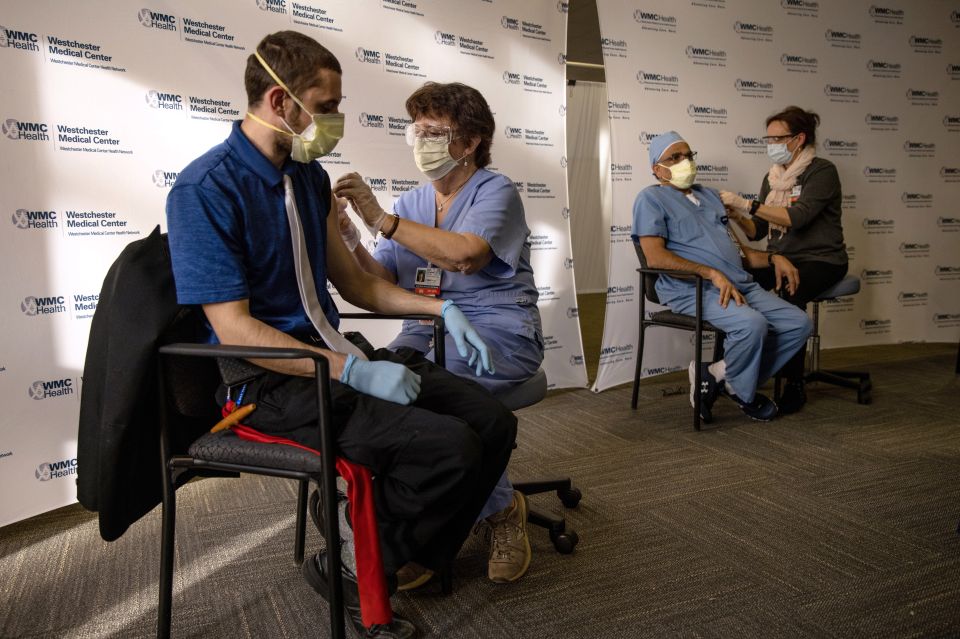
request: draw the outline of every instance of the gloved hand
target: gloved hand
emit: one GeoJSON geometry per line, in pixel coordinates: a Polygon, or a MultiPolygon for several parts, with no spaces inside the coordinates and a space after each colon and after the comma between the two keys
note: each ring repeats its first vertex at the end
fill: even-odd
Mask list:
{"type": "Polygon", "coordinates": [[[363,393],[388,401],[404,405],[408,404],[415,400],[419,394],[421,377],[404,366],[393,362],[362,360],[351,354],[349,355],[340,378],[341,382],[363,393]]]}
{"type": "Polygon", "coordinates": [[[722,190],[718,192],[722,201],[725,206],[737,211],[744,213],[748,213],[751,205],[751,200],[748,200],[735,193],[728,191],[722,190]]]}
{"type": "Polygon", "coordinates": [[[375,238],[386,217],[386,213],[382,208],[371,190],[358,173],[352,172],[340,177],[333,188],[334,194],[339,198],[347,199],[354,211],[358,213],[369,231],[375,238]]]}
{"type": "Polygon", "coordinates": [[[460,356],[466,358],[468,354],[468,344],[471,348],[468,363],[471,367],[476,365],[475,376],[480,376],[485,369],[490,375],[495,372],[491,360],[488,348],[462,312],[451,300],[446,300],[441,308],[441,316],[445,321],[446,328],[454,339],[460,356]]]}
{"type": "Polygon", "coordinates": [[[342,198],[337,198],[338,210],[338,218],[340,235],[348,249],[353,253],[360,242],[360,236],[359,231],[346,212],[348,201],[342,198]]]}

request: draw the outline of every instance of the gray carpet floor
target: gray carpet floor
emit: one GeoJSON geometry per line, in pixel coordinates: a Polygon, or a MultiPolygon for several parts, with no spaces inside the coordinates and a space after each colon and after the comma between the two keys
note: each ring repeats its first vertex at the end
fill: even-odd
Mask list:
{"type": "MultiPolygon", "coordinates": [[[[444,597],[436,585],[393,598],[395,608],[416,622],[430,638],[837,637],[960,637],[960,426],[955,409],[960,380],[954,373],[956,345],[918,344],[847,349],[825,353],[825,364],[869,369],[874,379],[873,405],[857,406],[852,391],[814,384],[805,411],[767,424],[750,422],[728,400],[720,399],[709,431],[693,432],[683,375],[662,377],[643,383],[641,410],[630,410],[629,385],[595,395],[586,390],[554,392],[540,404],[520,412],[519,446],[510,465],[514,480],[569,474],[583,491],[583,502],[566,516],[582,540],[573,555],[558,555],[543,529],[530,529],[534,557],[528,574],[515,585],[494,585],[485,579],[485,551],[477,538],[468,539],[455,566],[455,593],[444,597]]],[[[244,477],[239,480],[209,479],[193,482],[179,492],[174,624],[175,637],[327,637],[327,605],[303,582],[292,560],[294,488],[285,480],[244,477]]],[[[73,505],[0,529],[0,637],[151,637],[155,632],[160,512],[152,512],[115,543],[104,543],[98,536],[95,516],[73,505]]],[[[563,510],[552,494],[530,498],[544,510],[563,510]]],[[[307,548],[316,550],[322,542],[311,526],[307,548]]]]}

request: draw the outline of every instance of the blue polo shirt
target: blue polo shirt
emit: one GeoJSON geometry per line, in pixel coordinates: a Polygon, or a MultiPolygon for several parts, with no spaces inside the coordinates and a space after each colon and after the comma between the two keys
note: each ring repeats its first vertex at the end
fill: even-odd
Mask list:
{"type": "Polygon", "coordinates": [[[326,222],[331,195],[330,178],[318,162],[303,164],[287,159],[281,169],[277,169],[243,134],[238,120],[227,139],[192,162],[180,173],[166,203],[167,227],[178,301],[182,305],[197,305],[248,299],[252,316],[286,333],[304,335],[316,332],[303,308],[297,284],[291,238],[284,202],[283,174],[291,176],[319,300],[325,314],[333,327],[339,326],[339,314],[327,290],[326,243],[326,222]]]}
{"type": "MultiPolygon", "coordinates": [[[[634,202],[632,237],[657,236],[665,238],[665,248],[682,258],[720,270],[739,290],[754,279],[744,268],[739,250],[728,233],[725,209],[716,190],[694,184],[691,191],[701,204],[695,204],[679,190],[669,186],[651,185],[640,192],[634,202]]],[[[665,304],[679,296],[686,296],[694,285],[691,281],[659,276],[656,287],[658,296],[665,304]]]]}
{"type": "MultiPolygon", "coordinates": [[[[449,204],[449,209],[438,228],[455,233],[470,233],[485,239],[493,252],[492,260],[478,272],[468,275],[459,272],[443,271],[440,297],[455,302],[484,339],[505,353],[514,352],[522,338],[542,343],[541,321],[537,305],[539,295],[530,261],[530,231],[526,223],[522,201],[512,180],[500,174],[479,168],[449,204]]],[[[400,287],[413,290],[417,267],[428,266],[425,260],[395,241],[380,239],[373,255],[382,265],[396,275],[400,287]]],[[[393,208],[400,217],[431,227],[435,226],[435,188],[429,183],[401,196],[393,208]]],[[[432,327],[405,321],[402,333],[390,347],[407,346],[416,347],[432,338],[432,327]]]]}

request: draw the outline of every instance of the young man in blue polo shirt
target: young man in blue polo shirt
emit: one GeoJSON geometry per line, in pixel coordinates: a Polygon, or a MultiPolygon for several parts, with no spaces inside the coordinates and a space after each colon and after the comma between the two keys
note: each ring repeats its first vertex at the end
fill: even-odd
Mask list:
{"type": "MultiPolygon", "coordinates": [[[[211,339],[228,344],[308,348],[323,353],[329,360],[339,454],[374,473],[374,500],[385,573],[389,576],[410,561],[439,570],[454,557],[507,463],[516,434],[516,418],[477,384],[457,377],[427,361],[413,350],[364,352],[346,343],[336,330],[340,317],[326,286],[328,279],[344,299],[364,309],[387,314],[425,313],[443,316],[462,357],[476,358],[489,373],[490,352],[458,308],[445,300],[414,295],[363,271],[341,241],[328,173],[315,160],[330,152],[343,132],[341,70],[338,60],[315,40],[296,32],[286,31],[265,36],[247,62],[245,77],[249,113],[235,124],[227,140],[198,158],[182,171],[166,202],[169,238],[179,303],[201,306],[211,329],[211,339]]],[[[267,370],[247,386],[246,401],[258,404],[246,424],[318,448],[312,362],[269,360],[254,362],[267,370]]],[[[360,618],[355,583],[346,561],[344,582],[347,611],[356,630],[367,637],[410,637],[416,633],[415,626],[395,614],[391,623],[365,628],[360,618]]],[[[319,555],[304,562],[304,577],[321,595],[327,591],[319,555]]]]}
{"type": "MultiPolygon", "coordinates": [[[[770,421],[777,415],[777,407],[770,399],[756,392],[757,387],[782,367],[805,343],[812,330],[812,324],[804,312],[756,284],[745,268],[774,267],[778,291],[783,281],[791,294],[798,283],[797,269],[782,255],[754,250],[739,243],[730,231],[725,209],[716,191],[694,183],[696,176],[695,154],[678,133],[670,131],[652,138],[649,149],[649,160],[659,184],[649,186],[639,193],[634,203],[633,235],[639,242],[650,267],[697,273],[704,278],[703,299],[703,318],[725,331],[724,358],[712,364],[690,362],[691,405],[694,399],[694,366],[701,365],[701,417],[706,423],[712,421],[712,406],[720,393],[725,392],[751,419],[770,421]]],[[[693,281],[661,276],[655,285],[659,299],[674,312],[691,315],[695,314],[696,290],[693,281]]]]}

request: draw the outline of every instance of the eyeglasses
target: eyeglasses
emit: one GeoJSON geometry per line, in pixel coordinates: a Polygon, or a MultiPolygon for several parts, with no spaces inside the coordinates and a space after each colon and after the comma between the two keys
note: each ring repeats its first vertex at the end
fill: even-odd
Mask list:
{"type": "Polygon", "coordinates": [[[773,143],[782,143],[787,141],[796,136],[793,134],[786,134],[784,135],[771,136],[769,135],[763,137],[764,142],[768,144],[773,143]]]}
{"type": "Polygon", "coordinates": [[[672,165],[678,163],[684,159],[687,159],[693,161],[697,154],[698,153],[692,151],[688,153],[684,153],[678,152],[662,158],[660,163],[672,165]]]}
{"type": "Polygon", "coordinates": [[[405,137],[406,143],[410,146],[414,146],[417,139],[430,143],[443,143],[448,144],[454,140],[453,129],[448,126],[442,126],[436,127],[432,126],[422,127],[412,123],[405,128],[405,137]]]}

